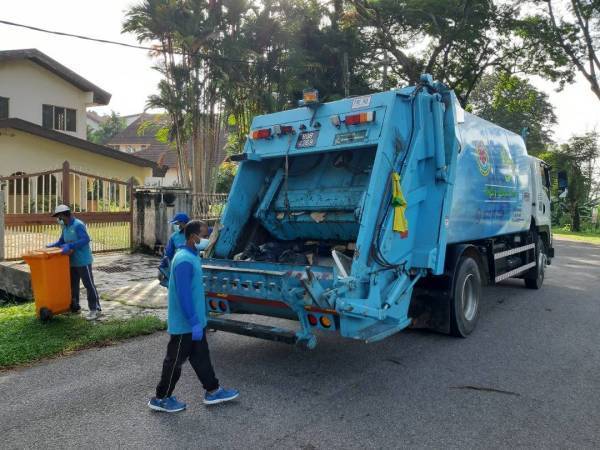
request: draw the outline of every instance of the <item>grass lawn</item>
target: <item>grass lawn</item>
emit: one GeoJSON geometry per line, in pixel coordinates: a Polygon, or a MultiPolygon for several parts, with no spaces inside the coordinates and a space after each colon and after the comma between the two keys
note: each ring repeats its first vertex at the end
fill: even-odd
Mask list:
{"type": "Polygon", "coordinates": [[[124,320],[109,320],[104,322],[92,323],[87,321],[81,316],[60,315],[55,317],[48,323],[43,323],[36,319],[33,302],[25,304],[0,307],[0,370],[33,362],[44,358],[61,355],[80,349],[96,346],[108,345],[117,341],[140,335],[150,334],[154,332],[165,328],[164,322],[153,316],[142,316],[124,320]]]}
{"type": "Polygon", "coordinates": [[[573,240],[585,242],[600,245],[600,234],[591,233],[587,232],[578,232],[564,231],[561,229],[553,229],[553,233],[555,236],[559,236],[567,238],[573,240]]]}

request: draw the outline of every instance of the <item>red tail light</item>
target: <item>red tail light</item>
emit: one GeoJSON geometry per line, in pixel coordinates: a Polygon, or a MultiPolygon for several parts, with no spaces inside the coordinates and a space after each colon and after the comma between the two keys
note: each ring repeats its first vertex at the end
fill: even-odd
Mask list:
{"type": "Polygon", "coordinates": [[[375,121],[376,114],[374,110],[369,112],[364,112],[356,114],[346,116],[345,121],[346,125],[356,125],[375,121]]]}
{"type": "Polygon", "coordinates": [[[275,126],[274,127],[274,133],[279,136],[284,135],[294,134],[294,130],[293,126],[289,126],[277,125],[275,126]]]}
{"type": "Polygon", "coordinates": [[[270,137],[271,137],[271,132],[272,134],[271,128],[264,128],[266,129],[261,129],[253,131],[251,134],[252,139],[256,140],[259,139],[266,139],[270,137]]]}
{"type": "Polygon", "coordinates": [[[308,320],[311,326],[316,326],[318,324],[318,320],[317,319],[314,315],[310,314],[307,315],[308,319],[308,320]]]}

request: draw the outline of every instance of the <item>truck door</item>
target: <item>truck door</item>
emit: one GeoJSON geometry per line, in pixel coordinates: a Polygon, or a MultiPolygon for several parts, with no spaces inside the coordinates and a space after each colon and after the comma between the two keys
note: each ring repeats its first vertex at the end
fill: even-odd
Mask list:
{"type": "Polygon", "coordinates": [[[538,226],[550,225],[551,221],[550,198],[550,167],[541,160],[535,160],[535,180],[534,184],[536,192],[534,194],[535,207],[534,205],[536,222],[538,226]]]}

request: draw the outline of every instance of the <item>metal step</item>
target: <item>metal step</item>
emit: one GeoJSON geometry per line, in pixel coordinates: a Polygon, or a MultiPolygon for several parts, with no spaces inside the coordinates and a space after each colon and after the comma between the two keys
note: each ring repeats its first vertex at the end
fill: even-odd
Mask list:
{"type": "Polygon", "coordinates": [[[235,320],[211,317],[207,322],[207,328],[241,335],[290,344],[297,344],[297,337],[294,331],[248,322],[244,322],[235,320]]]}

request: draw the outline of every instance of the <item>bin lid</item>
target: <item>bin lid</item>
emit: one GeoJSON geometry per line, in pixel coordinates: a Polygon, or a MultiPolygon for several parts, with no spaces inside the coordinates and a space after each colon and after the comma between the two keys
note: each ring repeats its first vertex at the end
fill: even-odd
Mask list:
{"type": "Polygon", "coordinates": [[[61,256],[62,252],[60,248],[44,248],[40,249],[34,250],[23,255],[22,257],[24,260],[31,259],[47,259],[51,257],[57,256],[61,256]]]}

